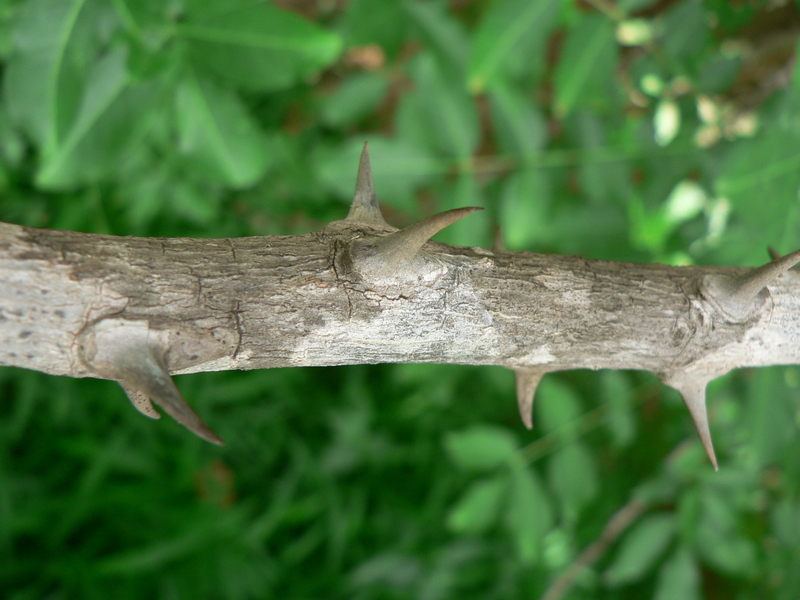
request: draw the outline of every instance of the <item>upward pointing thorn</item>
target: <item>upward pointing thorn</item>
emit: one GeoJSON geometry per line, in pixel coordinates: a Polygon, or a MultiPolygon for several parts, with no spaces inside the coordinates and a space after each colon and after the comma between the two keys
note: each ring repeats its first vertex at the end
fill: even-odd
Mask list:
{"type": "Polygon", "coordinates": [[[378,204],[372,176],[368,146],[366,142],[361,155],[354,197],[346,220],[385,226],[388,225],[383,217],[378,204]]]}
{"type": "Polygon", "coordinates": [[[746,318],[753,308],[755,300],[759,293],[777,280],[777,278],[800,261],[800,250],[784,256],[779,257],[764,266],[752,269],[744,274],[736,277],[715,274],[705,276],[701,284],[701,290],[705,295],[709,296],[730,316],[736,319],[746,318]]]}
{"type": "Polygon", "coordinates": [[[692,379],[678,376],[674,377],[664,376],[661,381],[679,391],[689,411],[707,455],[716,471],[718,468],[718,463],[716,458],[709,426],[706,402],[706,381],[699,379],[692,379]]]}
{"type": "Polygon", "coordinates": [[[532,415],[534,397],[536,389],[542,377],[545,373],[539,370],[530,368],[514,368],[518,405],[521,418],[526,428],[530,430],[533,428],[532,415]]]}
{"type": "Polygon", "coordinates": [[[449,225],[472,213],[484,209],[480,207],[467,207],[446,211],[426,218],[389,235],[378,239],[375,243],[378,252],[387,267],[394,268],[402,268],[410,263],[424,245],[437,233],[449,225]]]}

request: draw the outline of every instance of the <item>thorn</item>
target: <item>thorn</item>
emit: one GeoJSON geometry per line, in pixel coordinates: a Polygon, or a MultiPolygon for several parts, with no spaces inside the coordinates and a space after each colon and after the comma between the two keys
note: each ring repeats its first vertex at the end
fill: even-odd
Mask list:
{"type": "Polygon", "coordinates": [[[148,416],[152,416],[147,409],[158,415],[148,400],[141,403],[141,397],[152,399],[168,414],[185,427],[200,437],[214,444],[223,445],[224,441],[214,433],[191,408],[182,396],[170,376],[158,351],[152,348],[142,347],[128,353],[125,357],[124,364],[119,365],[119,372],[122,378],[121,384],[138,410],[148,416]]]}
{"type": "Polygon", "coordinates": [[[390,234],[375,241],[377,252],[385,262],[388,268],[401,268],[411,262],[425,244],[436,234],[451,224],[472,213],[484,209],[480,207],[466,207],[442,212],[417,222],[403,229],[390,234]]]}
{"type": "MultiPolygon", "coordinates": [[[[771,246],[767,249],[770,256],[773,261],[778,259],[783,256],[772,247],[771,246]]],[[[790,270],[796,271],[800,271],[800,265],[795,264],[790,270]]]]}
{"type": "Polygon", "coordinates": [[[768,245],[767,250],[772,261],[776,260],[781,257],[781,254],[776,251],[773,247],[769,246],[768,245]]]}
{"type": "Polygon", "coordinates": [[[800,261],[800,250],[781,257],[761,267],[755,268],[739,276],[733,277],[722,275],[708,275],[703,278],[701,285],[701,290],[706,296],[710,296],[727,314],[736,319],[743,319],[752,311],[755,300],[759,293],[769,285],[773,284],[779,277],[800,261]]]}
{"type": "Polygon", "coordinates": [[[154,419],[160,419],[161,415],[155,410],[149,397],[136,389],[127,385],[127,384],[120,382],[121,386],[136,409],[147,417],[154,419]]]}
{"type": "Polygon", "coordinates": [[[385,226],[388,225],[383,217],[377,201],[371,169],[368,147],[368,143],[365,143],[360,160],[354,197],[346,220],[385,226]]]}
{"type": "Polygon", "coordinates": [[[495,232],[494,241],[494,250],[501,252],[506,252],[507,248],[504,242],[502,232],[502,228],[498,227],[495,232]]]}
{"type": "Polygon", "coordinates": [[[692,379],[679,376],[664,376],[661,381],[679,391],[691,416],[707,455],[715,470],[719,470],[709,426],[706,402],[706,381],[699,379],[692,379]]]}
{"type": "Polygon", "coordinates": [[[526,428],[530,430],[533,428],[532,414],[535,391],[539,383],[545,372],[536,369],[528,368],[514,368],[518,405],[521,418],[526,428]]]}

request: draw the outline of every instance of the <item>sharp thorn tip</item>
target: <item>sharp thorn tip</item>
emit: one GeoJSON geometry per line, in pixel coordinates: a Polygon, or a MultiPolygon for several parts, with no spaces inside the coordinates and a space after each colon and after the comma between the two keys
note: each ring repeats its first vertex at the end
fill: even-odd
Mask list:
{"type": "Polygon", "coordinates": [[[545,373],[537,369],[527,368],[514,368],[518,406],[521,419],[525,427],[529,430],[533,430],[533,406],[536,389],[541,379],[545,373]]]}

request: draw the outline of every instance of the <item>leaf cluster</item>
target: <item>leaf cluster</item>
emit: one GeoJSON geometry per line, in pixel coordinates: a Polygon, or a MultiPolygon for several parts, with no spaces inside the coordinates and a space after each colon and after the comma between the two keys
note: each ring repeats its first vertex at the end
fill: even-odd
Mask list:
{"type": "MultiPolygon", "coordinates": [[[[377,193],[388,221],[399,227],[432,213],[464,206],[487,208],[441,233],[441,242],[491,247],[500,234],[508,249],[663,263],[761,264],[768,243],[785,253],[798,247],[800,100],[792,65],[799,17],[796,3],[703,1],[411,0],[320,2],[237,0],[9,0],[0,3],[0,219],[21,224],[120,234],[214,237],[308,232],[346,214],[362,144],[369,140],[377,193]]],[[[708,406],[722,470],[712,474],[678,396],[643,374],[614,372],[547,375],[537,393],[533,433],[518,424],[512,375],[504,369],[388,364],[382,366],[191,375],[178,381],[183,393],[229,444],[221,450],[194,439],[167,418],[155,424],[140,417],[110,382],[66,380],[5,368],[0,376],[0,587],[8,598],[456,598],[528,598],[541,596],[577,563],[622,507],[641,506],[639,514],[571,578],[564,598],[795,598],[800,592],[800,493],[797,368],[751,370],[710,385],[708,406]]]]}

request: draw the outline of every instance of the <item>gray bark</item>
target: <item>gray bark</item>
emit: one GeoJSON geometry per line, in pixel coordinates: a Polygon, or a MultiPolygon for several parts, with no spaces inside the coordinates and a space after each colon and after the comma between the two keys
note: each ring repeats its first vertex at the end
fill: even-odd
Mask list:
{"type": "Polygon", "coordinates": [[[738,367],[797,363],[800,356],[800,275],[790,270],[756,298],[754,311],[743,320],[730,319],[699,291],[705,274],[740,275],[747,269],[645,265],[458,247],[428,242],[416,277],[366,279],[355,269],[349,256],[354,241],[386,235],[389,229],[341,221],[320,232],[303,235],[213,239],[115,237],[0,224],[0,363],[75,377],[99,376],[87,363],[86,345],[100,336],[113,337],[121,347],[142,332],[165,345],[168,369],[173,373],[294,366],[418,362],[534,367],[547,371],[583,368],[641,369],[658,372],[686,369],[725,372],[738,367]]]}
{"type": "Polygon", "coordinates": [[[0,224],[0,363],[75,377],[95,377],[118,380],[140,412],[157,419],[151,399],[192,431],[212,442],[223,443],[187,405],[169,374],[235,369],[380,363],[425,362],[505,366],[515,371],[521,417],[529,428],[535,388],[544,373],[570,369],[641,369],[651,371],[682,394],[711,462],[717,467],[704,403],[707,382],[737,367],[800,363],[800,275],[789,270],[800,258],[800,250],[756,269],[645,265],[449,246],[428,241],[437,231],[479,209],[467,208],[440,213],[400,231],[387,225],[377,205],[366,147],[360,164],[355,197],[348,218],[306,235],[216,239],[114,237],[0,224]]]}

